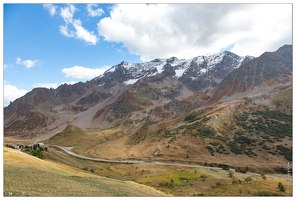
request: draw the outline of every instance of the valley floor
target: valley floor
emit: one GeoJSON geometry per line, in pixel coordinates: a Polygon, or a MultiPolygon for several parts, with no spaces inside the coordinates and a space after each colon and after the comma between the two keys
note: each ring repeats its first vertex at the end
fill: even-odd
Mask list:
{"type": "Polygon", "coordinates": [[[58,149],[50,148],[46,155],[46,159],[42,160],[19,151],[4,147],[4,196],[161,196],[165,195],[182,196],[270,196],[292,196],[292,179],[288,183],[286,175],[258,175],[239,173],[220,169],[196,168],[181,166],[177,166],[149,164],[103,163],[89,160],[85,160],[71,156],[58,149]],[[288,193],[279,191],[278,184],[281,182],[286,189],[290,189],[288,193]]]}

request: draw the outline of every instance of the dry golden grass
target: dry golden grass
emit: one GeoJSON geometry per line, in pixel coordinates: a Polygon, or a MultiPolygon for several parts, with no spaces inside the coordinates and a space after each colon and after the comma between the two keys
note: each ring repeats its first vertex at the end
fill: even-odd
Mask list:
{"type": "MultiPolygon", "coordinates": [[[[258,192],[264,192],[273,195],[282,195],[291,196],[291,192],[290,194],[280,192],[277,187],[279,182],[283,183],[286,188],[288,186],[286,181],[287,175],[273,174],[274,178],[270,178],[268,174],[266,181],[260,176],[234,172],[232,178],[229,177],[229,172],[222,170],[212,170],[205,168],[192,168],[177,166],[146,164],[114,164],[102,163],[91,161],[81,160],[79,165],[77,158],[71,157],[68,156],[68,161],[70,165],[76,165],[80,168],[86,167],[89,169],[93,169],[95,173],[106,177],[110,177],[121,180],[130,180],[153,187],[166,193],[176,196],[192,196],[200,194],[207,196],[252,196],[257,195],[258,192]],[[170,187],[163,185],[167,182],[169,184],[173,178],[174,186],[170,187]],[[249,176],[253,177],[251,183],[248,183],[244,180],[249,176]],[[232,180],[240,180],[241,184],[232,184],[232,180]],[[202,174],[206,176],[206,179],[201,178],[202,174]],[[219,187],[214,187],[220,183],[219,187]]],[[[61,152],[57,150],[54,156],[56,157],[61,152]]],[[[54,150],[50,149],[52,155],[54,150]]],[[[292,189],[292,179],[290,183],[292,189]]],[[[59,158],[61,159],[65,160],[65,158],[59,158]]]]}
{"type": "Polygon", "coordinates": [[[107,178],[95,175],[73,167],[51,161],[39,159],[16,150],[4,147],[4,196],[163,196],[165,194],[152,188],[129,181],[124,181],[107,178]]]}
{"type": "MultiPolygon", "coordinates": [[[[232,178],[230,178],[227,171],[223,170],[212,170],[204,168],[193,168],[164,165],[146,164],[111,164],[79,159],[68,155],[59,150],[52,148],[50,148],[47,154],[48,160],[44,161],[37,159],[40,162],[46,162],[63,169],[62,171],[50,170],[51,171],[55,171],[54,175],[51,174],[51,178],[58,180],[62,183],[66,183],[73,179],[84,180],[84,183],[88,183],[88,177],[92,175],[98,178],[95,174],[106,177],[123,181],[132,181],[152,187],[168,195],[181,196],[192,196],[196,195],[215,196],[252,196],[261,191],[270,193],[271,194],[277,194],[291,196],[291,194],[281,193],[277,187],[278,183],[281,182],[287,187],[286,175],[275,175],[279,178],[269,178],[267,174],[267,180],[263,180],[262,177],[246,174],[234,172],[232,178]],[[174,182],[173,187],[164,186],[164,183],[170,183],[172,178],[174,182]],[[245,183],[245,177],[251,176],[253,180],[249,183],[245,183]],[[233,185],[232,180],[241,180],[241,184],[233,185]],[[93,171],[95,173],[90,174],[79,169],[86,169],[89,171],[93,171]],[[67,172],[67,176],[56,177],[56,174],[63,174],[67,172]],[[221,183],[220,187],[215,187],[217,183],[221,183]],[[206,175],[205,179],[200,178],[202,175],[206,175]],[[70,166],[76,166],[76,168],[68,167],[70,166]],[[64,163],[62,165],[57,163],[64,163]]],[[[68,188],[73,196],[78,196],[80,195],[74,192],[75,184],[73,184],[72,189],[68,188]]],[[[90,193],[84,194],[84,196],[95,196],[90,193]]],[[[31,157],[34,161],[37,158],[31,157]]],[[[14,158],[9,160],[10,162],[14,160],[14,158]]],[[[86,187],[84,191],[89,190],[86,187]]],[[[108,196],[109,194],[104,195],[104,196],[108,196]]]]}
{"type": "Polygon", "coordinates": [[[9,143],[22,144],[26,144],[27,145],[32,144],[38,139],[34,138],[26,138],[26,139],[15,136],[14,137],[10,136],[12,137],[8,136],[4,136],[6,137],[3,137],[4,143],[9,143]]]}
{"type": "Polygon", "coordinates": [[[280,91],[277,95],[274,96],[273,101],[275,103],[277,108],[281,111],[287,114],[292,114],[293,97],[292,92],[292,88],[288,88],[288,89],[280,91]]]}
{"type": "MultiPolygon", "coordinates": [[[[179,134],[176,141],[170,142],[170,138],[159,141],[154,138],[146,138],[145,141],[132,145],[128,145],[129,140],[129,136],[123,132],[121,128],[116,128],[92,132],[86,132],[74,126],[70,126],[62,132],[43,142],[46,144],[54,144],[62,146],[75,147],[71,150],[78,154],[96,158],[111,159],[128,159],[130,158],[142,160],[150,160],[169,161],[174,160],[177,162],[201,164],[206,163],[222,163],[231,166],[239,167],[243,168],[247,166],[257,172],[268,170],[273,170],[273,166],[285,166],[287,162],[283,157],[276,157],[269,154],[264,155],[264,159],[259,158],[257,159],[251,158],[244,154],[240,155],[235,155],[235,160],[232,154],[217,154],[213,157],[204,146],[210,141],[206,139],[203,141],[196,138],[182,137],[182,134],[179,134]],[[155,156],[155,152],[159,152],[159,155],[155,156]],[[189,158],[185,157],[189,154],[189,158]]],[[[283,141],[290,145],[291,141],[283,141]]]]}

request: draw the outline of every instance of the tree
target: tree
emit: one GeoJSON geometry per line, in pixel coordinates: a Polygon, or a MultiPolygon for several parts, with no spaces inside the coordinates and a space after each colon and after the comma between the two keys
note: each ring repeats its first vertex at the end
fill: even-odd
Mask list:
{"type": "Polygon", "coordinates": [[[282,193],[283,191],[284,193],[285,189],[282,183],[280,182],[278,183],[278,187],[282,193]]]}

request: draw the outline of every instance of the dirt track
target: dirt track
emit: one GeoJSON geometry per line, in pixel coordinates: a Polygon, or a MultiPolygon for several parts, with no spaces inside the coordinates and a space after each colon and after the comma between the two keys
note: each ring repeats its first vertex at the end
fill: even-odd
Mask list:
{"type": "MultiPolygon", "coordinates": [[[[154,161],[150,161],[134,160],[111,160],[95,158],[86,157],[81,155],[79,155],[69,150],[65,147],[60,146],[56,145],[48,145],[46,146],[54,147],[58,148],[62,150],[68,154],[79,158],[89,160],[101,162],[112,163],[139,164],[146,164],[163,165],[167,165],[184,167],[197,168],[205,168],[213,170],[223,170],[220,168],[216,167],[212,167],[197,165],[192,165],[176,163],[171,163],[154,161]]],[[[257,176],[261,176],[261,174],[248,172],[246,173],[252,175],[257,176]]],[[[277,176],[267,175],[266,176],[266,177],[273,178],[278,178],[277,176]]],[[[230,169],[230,171],[235,171],[234,169],[230,169]]]]}

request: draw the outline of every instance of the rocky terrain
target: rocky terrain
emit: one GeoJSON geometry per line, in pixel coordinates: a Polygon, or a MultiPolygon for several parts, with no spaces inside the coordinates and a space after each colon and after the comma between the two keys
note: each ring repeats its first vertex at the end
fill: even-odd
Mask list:
{"type": "Polygon", "coordinates": [[[131,63],[123,62],[109,69],[104,74],[85,83],[80,82],[73,85],[64,84],[56,89],[36,88],[22,97],[16,100],[4,109],[5,120],[5,135],[22,135],[29,136],[37,134],[46,134],[50,132],[58,132],[62,130],[69,124],[73,124],[87,130],[90,129],[105,128],[116,123],[129,114],[133,112],[164,104],[176,99],[187,97],[199,91],[216,86],[232,71],[253,58],[249,56],[245,57],[241,57],[229,52],[222,53],[210,56],[200,56],[187,60],[180,60],[174,57],[167,59],[158,59],[145,63],[131,63]]]}
{"type": "MultiPolygon", "coordinates": [[[[247,165],[249,169],[266,173],[275,172],[284,172],[283,165],[292,160],[292,45],[285,45],[273,52],[266,52],[256,58],[250,56],[242,57],[229,52],[225,52],[209,56],[198,56],[192,59],[180,60],[174,57],[167,59],[156,59],[146,63],[132,63],[124,62],[112,67],[102,75],[84,83],[79,83],[72,85],[62,85],[56,89],[36,88],[4,108],[4,136],[19,136],[25,138],[47,138],[55,136],[47,142],[52,142],[53,138],[59,138],[59,134],[64,134],[69,125],[80,130],[83,137],[79,140],[77,134],[67,134],[67,145],[77,146],[72,151],[89,156],[119,159],[123,158],[179,161],[184,162],[211,163],[215,165],[223,163],[238,169],[247,165]],[[82,144],[92,144],[87,146],[82,144]]],[[[55,144],[60,142],[56,139],[55,144]]]]}

